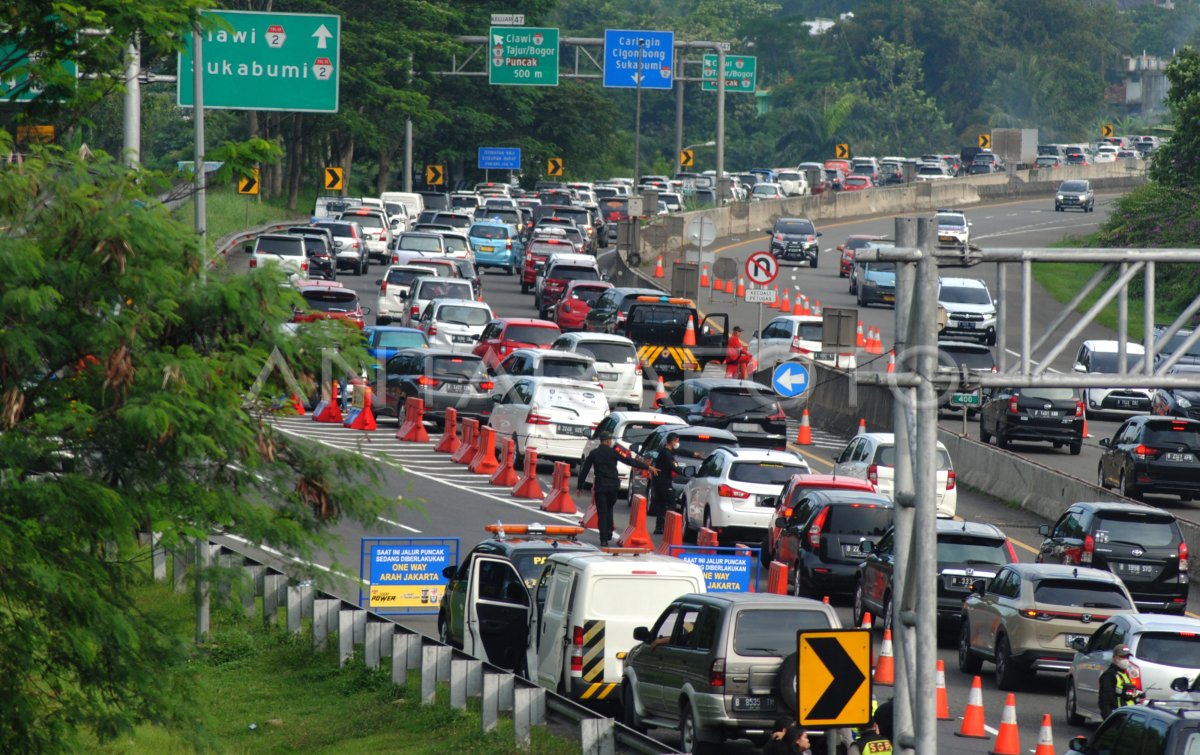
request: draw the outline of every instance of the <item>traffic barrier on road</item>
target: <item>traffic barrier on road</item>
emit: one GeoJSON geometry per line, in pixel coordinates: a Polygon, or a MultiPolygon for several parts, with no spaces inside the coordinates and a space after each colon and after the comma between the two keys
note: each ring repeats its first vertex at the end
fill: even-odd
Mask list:
{"type": "Polygon", "coordinates": [[[657,379],[657,383],[654,396],[655,407],[658,407],[660,401],[665,401],[667,397],[664,381],[660,374],[657,379]]]}
{"type": "Polygon", "coordinates": [[[804,316],[811,316],[811,310],[809,305],[807,296],[802,294],[798,297],[799,301],[799,305],[795,313],[796,314],[804,316]]]}
{"type": "Polygon", "coordinates": [[[736,291],[736,295],[738,299],[745,299],[746,289],[745,283],[743,277],[739,277],[736,291]]]}
{"type": "Polygon", "coordinates": [[[552,488],[548,496],[539,509],[547,512],[571,515],[577,514],[577,509],[574,501],[570,493],[570,466],[567,462],[555,461],[552,488]]]}
{"type": "Polygon", "coordinates": [[[821,316],[823,311],[820,300],[815,300],[815,304],[812,310],[812,315],[817,316],[821,316]]]}
{"type": "MultiPolygon", "coordinates": [[[[697,536],[697,545],[702,546],[715,547],[719,547],[719,536],[717,532],[709,528],[704,527],[699,530],[697,536]]],[[[714,553],[714,551],[708,550],[702,552],[708,554],[714,553]]]]}
{"type": "Polygon", "coordinates": [[[797,433],[797,444],[802,445],[812,445],[812,436],[808,410],[806,406],[803,411],[799,427],[797,433]]]}
{"type": "Polygon", "coordinates": [[[656,266],[654,272],[654,277],[657,279],[661,279],[665,278],[663,264],[663,260],[660,254],[657,259],[656,266]]]}
{"type": "Polygon", "coordinates": [[[1015,697],[1014,693],[1008,693],[1002,713],[999,729],[991,751],[991,755],[1021,755],[1019,736],[1015,706],[1015,697]]]}
{"type": "Polygon", "coordinates": [[[534,500],[542,500],[546,496],[541,488],[537,475],[537,465],[538,455],[536,449],[527,449],[525,456],[525,461],[523,474],[511,491],[512,497],[534,500]]]}
{"type": "Polygon", "coordinates": [[[873,684],[892,686],[895,681],[894,659],[891,630],[885,626],[882,644],[874,669],[873,684]]]}
{"type": "Polygon", "coordinates": [[[712,284],[711,288],[713,292],[721,291],[723,286],[720,279],[716,277],[715,272],[712,278],[712,284]]]}
{"type": "Polygon", "coordinates": [[[370,387],[364,385],[355,391],[355,405],[343,421],[343,426],[350,429],[366,431],[373,431],[377,429],[376,423],[372,409],[372,391],[370,387]]]}
{"type": "Polygon", "coordinates": [[[875,355],[882,355],[883,353],[881,335],[881,329],[877,326],[872,329],[872,340],[871,344],[872,348],[871,353],[875,355]]]}
{"type": "Polygon", "coordinates": [[[947,693],[945,679],[945,666],[943,660],[938,659],[936,666],[936,718],[939,720],[952,720],[949,710],[947,693]]]}
{"type": "Polygon", "coordinates": [[[1051,721],[1051,715],[1047,713],[1043,717],[1036,749],[1035,748],[1034,755],[1056,755],[1053,739],[1053,735],[1051,721]]]}
{"type": "Polygon", "coordinates": [[[788,595],[788,572],[789,568],[787,564],[777,561],[772,561],[769,566],[767,585],[767,592],[775,594],[788,595]]]}
{"type": "Polygon", "coordinates": [[[423,399],[408,396],[405,400],[405,416],[395,436],[397,440],[419,442],[426,442],[430,440],[424,425],[424,404],[423,399]]]}
{"type": "Polygon", "coordinates": [[[506,439],[503,452],[503,460],[489,481],[491,485],[511,488],[519,482],[519,476],[514,467],[515,445],[513,439],[506,439]]]}
{"type": "Polygon", "coordinates": [[[500,467],[495,454],[495,429],[489,426],[484,426],[480,428],[480,434],[476,453],[468,465],[468,471],[478,474],[491,475],[500,467]]]}
{"type": "Polygon", "coordinates": [[[631,508],[629,522],[627,527],[617,540],[618,546],[625,548],[642,548],[653,549],[654,545],[646,525],[647,503],[645,496],[635,495],[631,501],[631,508]]]}
{"type": "Polygon", "coordinates": [[[861,320],[859,320],[857,325],[856,340],[856,347],[859,349],[865,349],[866,343],[863,328],[863,324],[861,320]]]}
{"type": "Polygon", "coordinates": [[[895,362],[895,350],[893,349],[888,352],[887,373],[895,373],[896,369],[895,362]]]}
{"type": "Polygon", "coordinates": [[[332,389],[330,394],[322,396],[318,404],[312,413],[312,418],[314,422],[342,424],[343,419],[338,398],[339,388],[338,383],[335,379],[332,383],[332,389]]]}
{"type": "Polygon", "coordinates": [[[684,346],[696,346],[696,341],[695,328],[691,314],[689,314],[686,329],[683,337],[682,344],[684,346]]]}
{"type": "Polygon", "coordinates": [[[291,401],[292,407],[298,416],[305,416],[305,410],[304,405],[298,394],[293,393],[291,396],[291,401]]]}
{"type": "Polygon", "coordinates": [[[589,505],[579,525],[588,529],[598,530],[598,511],[595,499],[594,488],[591,494],[589,505]]]}
{"type": "Polygon", "coordinates": [[[479,420],[467,418],[462,421],[463,431],[463,439],[458,450],[451,457],[451,461],[460,464],[468,464],[478,451],[478,433],[480,425],[479,420]]]}
{"type": "Polygon", "coordinates": [[[791,302],[789,298],[789,291],[786,285],[783,289],[783,297],[779,307],[779,311],[784,314],[791,314],[793,310],[791,302]]]}
{"type": "Polygon", "coordinates": [[[665,516],[665,526],[662,541],[655,552],[665,555],[670,555],[672,547],[682,545],[682,529],[683,531],[682,515],[678,512],[667,512],[665,516]]]}
{"type": "Polygon", "coordinates": [[[461,444],[458,434],[457,421],[457,409],[450,407],[445,410],[443,434],[441,439],[434,449],[437,452],[452,454],[458,450],[461,444]]]}
{"type": "Polygon", "coordinates": [[[863,617],[863,619],[860,625],[860,629],[866,629],[870,630],[873,629],[873,622],[871,613],[869,611],[865,611],[863,617]]]}
{"type": "Polygon", "coordinates": [[[985,716],[982,699],[981,679],[977,674],[973,680],[963,717],[963,721],[959,731],[955,732],[956,736],[983,739],[989,738],[985,728],[985,716]]]}
{"type": "Polygon", "coordinates": [[[708,269],[708,265],[704,264],[702,267],[701,278],[700,276],[699,286],[702,288],[709,287],[710,283],[708,269]]]}

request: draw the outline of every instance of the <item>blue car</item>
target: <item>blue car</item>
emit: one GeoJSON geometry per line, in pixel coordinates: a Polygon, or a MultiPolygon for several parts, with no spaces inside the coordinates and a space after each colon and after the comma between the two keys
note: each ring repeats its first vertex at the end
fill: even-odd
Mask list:
{"type": "Polygon", "coordinates": [[[891,261],[862,262],[859,267],[857,278],[857,302],[860,307],[866,307],[872,304],[882,304],[895,307],[895,291],[896,263],[891,261]]]}
{"type": "Polygon", "coordinates": [[[507,275],[513,275],[515,271],[523,262],[524,246],[517,226],[503,222],[489,221],[480,221],[471,225],[468,231],[469,241],[474,254],[476,267],[481,269],[489,267],[503,269],[507,275]]]}
{"type": "Polygon", "coordinates": [[[368,352],[374,360],[375,367],[384,364],[401,349],[427,346],[427,339],[425,333],[415,328],[392,326],[375,326],[363,328],[368,352]]]}

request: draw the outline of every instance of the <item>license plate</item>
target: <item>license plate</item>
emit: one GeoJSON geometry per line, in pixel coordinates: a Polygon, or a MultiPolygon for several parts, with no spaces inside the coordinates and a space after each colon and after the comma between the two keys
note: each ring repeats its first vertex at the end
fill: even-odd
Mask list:
{"type": "Polygon", "coordinates": [[[446,391],[452,393],[464,393],[465,388],[462,384],[454,383],[446,383],[444,387],[445,387],[446,391]]]}
{"type": "Polygon", "coordinates": [[[1135,400],[1131,399],[1118,399],[1116,403],[1119,408],[1136,408],[1139,402],[1135,400]]]}
{"type": "Polygon", "coordinates": [[[731,431],[736,432],[759,432],[763,429],[759,425],[748,423],[733,423],[731,426],[731,431]]]}
{"type": "Polygon", "coordinates": [[[1195,460],[1193,455],[1189,453],[1168,452],[1164,454],[1164,460],[1170,462],[1192,462],[1195,460]]]}
{"type": "Polygon", "coordinates": [[[620,376],[616,373],[598,373],[599,377],[603,380],[617,380],[620,376]]]}
{"type": "Polygon", "coordinates": [[[842,547],[843,554],[849,556],[862,556],[863,553],[860,547],[856,544],[843,544],[842,547]]]}
{"type": "Polygon", "coordinates": [[[1071,648],[1073,642],[1077,639],[1083,639],[1085,642],[1088,638],[1088,635],[1072,634],[1064,634],[1064,640],[1066,647],[1071,648]]]}
{"type": "Polygon", "coordinates": [[[884,294],[882,297],[882,301],[887,302],[894,302],[895,298],[894,294],[884,294]]]}
{"type": "Polygon", "coordinates": [[[1118,572],[1129,575],[1134,576],[1152,575],[1155,571],[1155,566],[1148,564],[1139,564],[1133,563],[1115,562],[1118,572]]]}
{"type": "Polygon", "coordinates": [[[951,586],[956,587],[960,587],[969,589],[971,586],[978,578],[972,576],[960,575],[956,575],[951,577],[951,586]]]}
{"type": "Polygon", "coordinates": [[[975,329],[978,325],[974,322],[966,321],[968,322],[963,322],[957,323],[958,327],[965,329],[975,329]]]}
{"type": "Polygon", "coordinates": [[[1059,416],[1059,412],[1055,410],[1035,409],[1030,410],[1030,416],[1040,418],[1055,418],[1059,416]]]}
{"type": "Polygon", "coordinates": [[[451,340],[455,343],[469,343],[475,340],[471,336],[465,335],[454,335],[451,340]]]}
{"type": "Polygon", "coordinates": [[[733,699],[733,710],[741,712],[772,712],[776,710],[777,703],[774,697],[768,696],[735,696],[733,699]]]}
{"type": "Polygon", "coordinates": [[[560,425],[557,425],[557,432],[561,435],[584,437],[588,435],[590,428],[586,426],[560,425]]]}
{"type": "Polygon", "coordinates": [[[486,252],[490,252],[494,251],[494,247],[492,246],[480,246],[480,251],[486,252]]]}
{"type": "Polygon", "coordinates": [[[831,352],[818,352],[813,354],[813,358],[818,361],[827,361],[832,362],[836,360],[836,354],[831,352]]]}

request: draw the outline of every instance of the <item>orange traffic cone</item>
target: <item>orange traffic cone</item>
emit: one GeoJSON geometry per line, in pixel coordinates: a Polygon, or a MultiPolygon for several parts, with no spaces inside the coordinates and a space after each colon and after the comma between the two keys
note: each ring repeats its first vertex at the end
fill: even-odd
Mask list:
{"type": "Polygon", "coordinates": [[[665,277],[664,273],[662,256],[660,254],[657,259],[654,275],[655,279],[662,279],[665,277]]]}
{"type": "Polygon", "coordinates": [[[724,293],[733,295],[735,293],[734,282],[734,278],[730,278],[725,281],[724,288],[724,293]]]}
{"type": "Polygon", "coordinates": [[[1082,433],[1082,437],[1086,439],[1092,437],[1088,430],[1087,420],[1085,411],[1084,415],[1082,433]]]}
{"type": "Polygon", "coordinates": [[[293,409],[298,416],[305,416],[305,410],[304,405],[297,394],[291,394],[291,404],[293,409]]]}
{"type": "Polygon", "coordinates": [[[944,661],[938,659],[936,667],[936,718],[939,720],[952,720],[949,710],[947,693],[945,682],[945,672],[944,661]]]}
{"type": "Polygon", "coordinates": [[[774,286],[775,298],[769,306],[769,308],[776,310],[780,309],[781,305],[779,295],[779,287],[777,283],[774,286]]]}
{"type": "Polygon", "coordinates": [[[804,408],[797,434],[797,444],[802,445],[812,445],[812,439],[808,409],[804,408]]]}
{"type": "Polygon", "coordinates": [[[860,319],[857,326],[856,343],[856,347],[860,349],[865,349],[866,343],[863,331],[863,325],[860,319]]]}
{"type": "Polygon", "coordinates": [[[892,638],[890,628],[885,628],[881,648],[875,667],[873,677],[873,683],[881,685],[893,685],[895,680],[892,638]]]}
{"type": "Polygon", "coordinates": [[[875,349],[874,354],[879,355],[884,354],[882,340],[881,329],[877,326],[874,330],[874,345],[875,349]]]}
{"type": "Polygon", "coordinates": [[[1034,755],[1056,755],[1053,738],[1050,714],[1044,714],[1034,755]]]}
{"type": "Polygon", "coordinates": [[[1015,697],[1014,693],[1008,693],[1005,703],[998,732],[991,751],[991,755],[1021,755],[1015,705],[1015,697]]]}
{"type": "Polygon", "coordinates": [[[871,613],[868,611],[864,613],[862,622],[860,626],[861,629],[873,629],[873,623],[871,613]]]}
{"type": "Polygon", "coordinates": [[[982,699],[982,689],[980,676],[976,675],[973,680],[969,695],[960,730],[954,734],[962,737],[987,739],[988,735],[985,728],[985,716],[982,699]]]}
{"type": "Polygon", "coordinates": [[[721,280],[715,276],[715,273],[712,277],[712,291],[721,291],[723,287],[721,280]]]}
{"type": "Polygon", "coordinates": [[[820,300],[816,300],[814,306],[812,310],[812,315],[817,316],[821,316],[823,310],[821,305],[820,300]]]}
{"type": "Polygon", "coordinates": [[[699,285],[701,287],[708,287],[710,284],[707,264],[703,265],[699,285]]]}
{"type": "Polygon", "coordinates": [[[806,295],[800,295],[800,304],[797,309],[796,314],[807,316],[811,315],[811,310],[806,295]]]}
{"type": "Polygon", "coordinates": [[[896,370],[895,365],[895,353],[894,349],[889,351],[889,355],[887,365],[887,373],[895,373],[896,370]]]}
{"type": "Polygon", "coordinates": [[[744,278],[739,277],[737,286],[736,295],[739,299],[744,299],[745,297],[746,288],[744,278]]]}
{"type": "Polygon", "coordinates": [[[692,316],[689,313],[687,324],[682,343],[683,346],[696,346],[696,341],[695,330],[692,316]]]}
{"type": "Polygon", "coordinates": [[[659,374],[654,396],[654,406],[659,406],[661,402],[665,402],[667,395],[663,379],[659,374]]]}
{"type": "Polygon", "coordinates": [[[867,433],[866,422],[865,418],[860,418],[857,435],[862,435],[867,433]]]}
{"type": "Polygon", "coordinates": [[[792,304],[789,298],[789,292],[786,286],[783,290],[783,298],[779,310],[781,313],[790,314],[793,312],[792,304]]]}

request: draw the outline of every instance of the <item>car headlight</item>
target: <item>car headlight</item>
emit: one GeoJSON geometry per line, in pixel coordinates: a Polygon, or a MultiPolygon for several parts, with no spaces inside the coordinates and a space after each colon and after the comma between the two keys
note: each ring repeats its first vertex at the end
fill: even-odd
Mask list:
{"type": "Polygon", "coordinates": [[[1191,408],[1192,404],[1188,399],[1181,397],[1176,397],[1176,404],[1179,408],[1186,409],[1191,408]]]}
{"type": "Polygon", "coordinates": [[[876,281],[870,279],[866,279],[862,282],[864,287],[876,287],[877,285],[876,281]]]}
{"type": "Polygon", "coordinates": [[[1061,193],[1057,195],[1057,199],[1060,200],[1064,199],[1066,197],[1061,193]]]}

